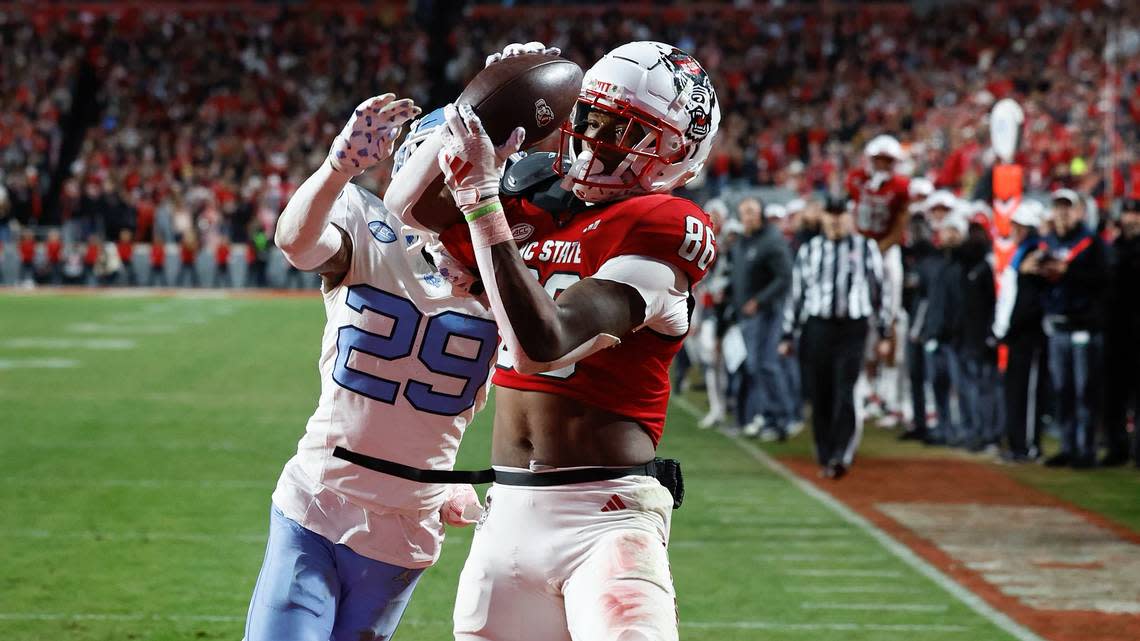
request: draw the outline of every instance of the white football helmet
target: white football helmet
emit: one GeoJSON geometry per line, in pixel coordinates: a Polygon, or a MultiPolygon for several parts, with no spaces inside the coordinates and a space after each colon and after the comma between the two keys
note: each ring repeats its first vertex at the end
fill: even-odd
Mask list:
{"type": "Polygon", "coordinates": [[[892,136],[883,134],[875,137],[869,141],[864,150],[864,155],[868,158],[872,158],[884,156],[889,157],[898,162],[905,160],[905,154],[899,141],[892,136]]]}
{"type": "Polygon", "coordinates": [[[719,125],[720,109],[708,74],[692,56],[670,45],[645,41],[626,44],[611,51],[585,73],[583,87],[569,120],[561,126],[561,158],[554,168],[564,178],[562,186],[586,202],[599,203],[643,193],[666,192],[683,185],[699,174],[710,152],[719,125]]]}

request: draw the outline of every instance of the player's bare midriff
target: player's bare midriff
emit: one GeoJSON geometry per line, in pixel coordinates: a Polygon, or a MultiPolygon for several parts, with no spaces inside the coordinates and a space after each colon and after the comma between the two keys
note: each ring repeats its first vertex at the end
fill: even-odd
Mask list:
{"type": "Polygon", "coordinates": [[[648,433],[634,421],[576,400],[547,393],[496,387],[496,408],[492,452],[492,464],[526,468],[533,462],[555,467],[592,466],[629,466],[644,463],[655,458],[655,449],[648,433]]]}

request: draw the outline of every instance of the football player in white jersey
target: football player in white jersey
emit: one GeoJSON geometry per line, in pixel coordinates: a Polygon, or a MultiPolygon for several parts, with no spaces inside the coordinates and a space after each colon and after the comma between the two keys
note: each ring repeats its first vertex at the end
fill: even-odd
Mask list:
{"type": "MultiPolygon", "coordinates": [[[[424,232],[409,228],[387,211],[379,197],[348,181],[389,157],[402,126],[421,111],[411,101],[388,94],[362,102],[333,144],[326,162],[300,186],[279,219],[276,242],[293,267],[320,274],[327,319],[319,362],[322,388],[318,404],[294,455],[285,466],[272,497],[269,537],[264,562],[252,597],[245,630],[247,641],[385,639],[392,635],[423,570],[438,559],[445,524],[472,524],[481,511],[472,486],[419,483],[370,471],[331,456],[337,446],[409,466],[432,470],[451,469],[464,429],[484,403],[498,344],[496,327],[483,303],[451,286],[418,248],[424,232]]],[[[430,116],[413,125],[400,156],[424,139],[415,132],[430,116]]]]}

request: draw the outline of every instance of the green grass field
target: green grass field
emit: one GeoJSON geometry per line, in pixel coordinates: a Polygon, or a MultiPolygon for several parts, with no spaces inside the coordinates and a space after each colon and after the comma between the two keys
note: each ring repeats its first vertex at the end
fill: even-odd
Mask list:
{"type": "MultiPolygon", "coordinates": [[[[324,313],[317,297],[271,299],[0,294],[0,503],[0,640],[240,639],[248,599],[262,559],[271,490],[315,403],[319,385],[316,360],[324,313]]],[[[675,514],[671,551],[684,640],[993,640],[1012,638],[890,553],[866,533],[761,464],[752,454],[721,433],[697,430],[690,408],[673,406],[663,452],[684,459],[688,492],[685,506],[675,514]]],[[[452,530],[441,559],[421,583],[398,636],[402,641],[448,639],[455,584],[472,532],[452,530]]],[[[489,451],[489,409],[469,430],[459,461],[462,467],[484,467],[489,451]]],[[[806,447],[806,434],[779,451],[806,447]]],[[[1135,526],[1140,520],[1133,504],[1124,516],[1135,526]]]]}

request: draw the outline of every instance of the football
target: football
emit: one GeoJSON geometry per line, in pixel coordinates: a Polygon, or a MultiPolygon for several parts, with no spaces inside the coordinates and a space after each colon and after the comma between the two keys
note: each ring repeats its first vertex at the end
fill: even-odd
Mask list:
{"type": "Polygon", "coordinates": [[[482,121],[492,141],[497,145],[503,143],[516,126],[527,130],[523,148],[528,148],[540,142],[558,129],[569,116],[581,88],[583,73],[580,67],[573,62],[559,57],[540,54],[525,54],[506,58],[489,66],[477,74],[466,87],[457,101],[470,103],[482,121]]]}

